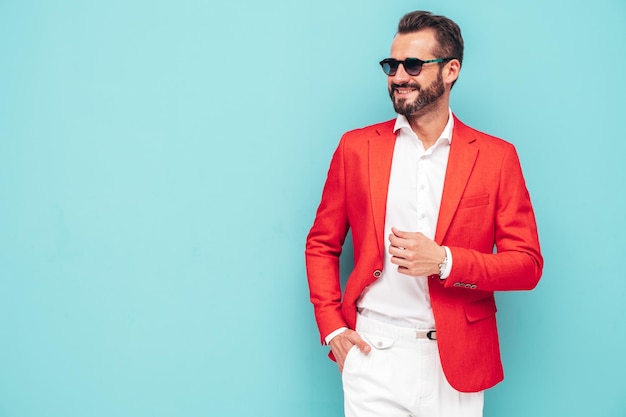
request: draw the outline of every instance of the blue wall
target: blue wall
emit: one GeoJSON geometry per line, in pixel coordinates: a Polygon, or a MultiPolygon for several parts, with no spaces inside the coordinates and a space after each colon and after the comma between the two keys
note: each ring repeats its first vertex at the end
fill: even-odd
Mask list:
{"type": "Polygon", "coordinates": [[[535,205],[546,264],[543,280],[534,292],[499,294],[499,316],[506,380],[488,393],[485,417],[571,416],[625,417],[624,375],[626,371],[626,276],[624,269],[626,150],[624,128],[626,4],[623,0],[483,1],[340,1],[294,2],[285,0],[220,2],[159,0],[27,1],[2,0],[0,10],[0,417],[260,416],[341,416],[340,376],[318,342],[303,266],[304,239],[313,218],[330,158],[342,131],[393,117],[383,75],[376,63],[386,55],[399,16],[412,9],[430,9],[459,21],[466,41],[466,62],[453,94],[453,109],[465,123],[516,143],[535,205]]]}

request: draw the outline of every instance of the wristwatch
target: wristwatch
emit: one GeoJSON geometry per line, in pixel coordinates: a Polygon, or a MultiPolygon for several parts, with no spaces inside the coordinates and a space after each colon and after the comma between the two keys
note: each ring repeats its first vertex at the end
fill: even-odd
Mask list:
{"type": "Polygon", "coordinates": [[[447,250],[445,252],[445,256],[441,263],[440,262],[438,266],[439,268],[439,274],[438,274],[440,279],[444,279],[443,276],[444,272],[446,269],[448,261],[447,250]]]}

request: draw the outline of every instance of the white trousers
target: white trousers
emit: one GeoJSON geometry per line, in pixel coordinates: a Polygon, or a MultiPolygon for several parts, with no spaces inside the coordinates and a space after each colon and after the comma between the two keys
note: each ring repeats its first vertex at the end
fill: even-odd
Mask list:
{"type": "Polygon", "coordinates": [[[456,390],[449,385],[443,373],[438,353],[437,342],[426,338],[417,338],[415,329],[387,324],[358,314],[356,330],[372,348],[368,354],[364,354],[354,346],[347,355],[342,374],[345,412],[345,417],[483,417],[484,392],[470,393],[463,393],[456,390]]]}

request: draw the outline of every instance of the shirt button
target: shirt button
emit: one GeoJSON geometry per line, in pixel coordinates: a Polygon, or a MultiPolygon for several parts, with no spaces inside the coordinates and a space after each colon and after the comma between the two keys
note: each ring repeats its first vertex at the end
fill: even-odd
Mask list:
{"type": "Polygon", "coordinates": [[[377,347],[379,347],[379,348],[383,346],[383,343],[380,341],[377,342],[377,347]]]}

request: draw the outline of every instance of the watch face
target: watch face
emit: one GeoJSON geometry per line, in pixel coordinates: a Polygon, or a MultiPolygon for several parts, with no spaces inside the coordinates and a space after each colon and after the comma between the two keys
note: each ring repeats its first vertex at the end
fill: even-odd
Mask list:
{"type": "Polygon", "coordinates": [[[442,277],[446,268],[448,260],[447,252],[447,250],[444,258],[442,262],[438,265],[439,269],[439,277],[443,279],[442,277]]]}

